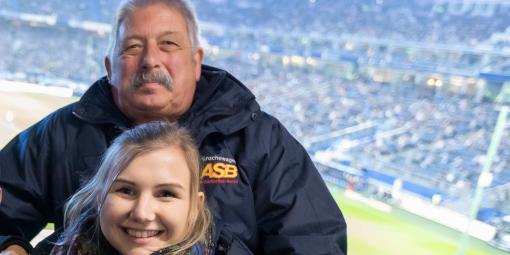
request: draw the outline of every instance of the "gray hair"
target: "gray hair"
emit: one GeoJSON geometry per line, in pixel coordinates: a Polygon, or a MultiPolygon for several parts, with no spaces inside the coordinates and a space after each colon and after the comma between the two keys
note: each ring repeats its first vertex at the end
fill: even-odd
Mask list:
{"type": "Polygon", "coordinates": [[[132,13],[137,8],[152,5],[158,3],[164,4],[171,8],[174,8],[181,13],[185,19],[187,26],[188,37],[190,41],[194,53],[200,47],[199,36],[200,31],[193,6],[188,0],[123,0],[117,9],[115,18],[113,22],[109,40],[109,45],[107,51],[107,56],[112,58],[117,41],[119,27],[128,14],[132,13]]]}

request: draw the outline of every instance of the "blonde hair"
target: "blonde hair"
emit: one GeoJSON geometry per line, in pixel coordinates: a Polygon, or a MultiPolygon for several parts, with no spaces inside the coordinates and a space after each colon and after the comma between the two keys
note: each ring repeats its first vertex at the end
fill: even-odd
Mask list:
{"type": "Polygon", "coordinates": [[[137,8],[143,7],[159,3],[164,4],[170,8],[174,8],[182,14],[186,22],[187,26],[188,37],[191,43],[192,48],[195,53],[200,45],[199,36],[200,31],[193,6],[189,1],[185,0],[126,0],[121,2],[117,10],[110,35],[107,56],[111,59],[113,59],[113,54],[117,43],[118,31],[121,24],[128,14],[132,13],[137,8]]]}
{"type": "Polygon", "coordinates": [[[97,172],[86,185],[74,194],[68,201],[65,207],[64,221],[65,231],[53,251],[57,254],[75,254],[75,249],[87,246],[92,248],[87,250],[94,250],[89,254],[95,254],[95,250],[100,251],[102,235],[99,225],[99,214],[102,204],[105,199],[112,184],[120,173],[128,166],[133,159],[145,153],[170,146],[176,146],[183,151],[190,171],[190,208],[187,220],[188,230],[176,254],[188,249],[198,242],[206,243],[207,234],[211,224],[211,214],[205,203],[200,202],[198,194],[201,190],[200,179],[200,161],[199,152],[189,132],[185,129],[169,122],[159,121],[142,124],[125,132],[117,138],[107,150],[97,172]],[[92,220],[93,225],[84,230],[85,222],[92,220]],[[84,234],[95,237],[83,238],[84,234]],[[82,242],[88,242],[85,246],[82,242]],[[96,241],[87,241],[91,239],[96,241]]]}

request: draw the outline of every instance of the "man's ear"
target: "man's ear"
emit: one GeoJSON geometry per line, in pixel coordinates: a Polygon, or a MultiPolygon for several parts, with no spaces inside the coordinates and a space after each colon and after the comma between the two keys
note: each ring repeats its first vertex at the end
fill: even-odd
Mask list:
{"type": "Polygon", "coordinates": [[[199,47],[195,53],[194,54],[193,59],[195,66],[195,75],[196,81],[199,81],[201,76],[201,67],[204,53],[204,49],[200,47],[199,47]]]}
{"type": "Polygon", "coordinates": [[[108,80],[111,81],[111,76],[112,72],[111,67],[111,62],[109,58],[110,57],[106,57],[105,56],[104,61],[105,68],[107,72],[108,80]]]}

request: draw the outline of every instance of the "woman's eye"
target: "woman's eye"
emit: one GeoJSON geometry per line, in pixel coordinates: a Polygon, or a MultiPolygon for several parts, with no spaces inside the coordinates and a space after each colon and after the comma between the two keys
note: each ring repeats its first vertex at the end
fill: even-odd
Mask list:
{"type": "Polygon", "coordinates": [[[169,197],[167,198],[177,197],[176,193],[171,191],[165,190],[161,191],[160,191],[158,195],[160,196],[158,197],[169,197]]]}
{"type": "Polygon", "coordinates": [[[133,195],[134,193],[135,192],[131,189],[126,187],[121,187],[115,190],[116,194],[117,193],[128,195],[133,195]]]}

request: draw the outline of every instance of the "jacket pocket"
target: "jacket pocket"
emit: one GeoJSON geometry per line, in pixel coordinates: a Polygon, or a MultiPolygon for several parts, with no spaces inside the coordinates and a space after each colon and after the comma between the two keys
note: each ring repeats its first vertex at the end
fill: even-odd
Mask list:
{"type": "Polygon", "coordinates": [[[220,229],[219,238],[216,244],[215,254],[218,255],[253,255],[252,251],[236,236],[234,235],[223,225],[220,229]]]}

